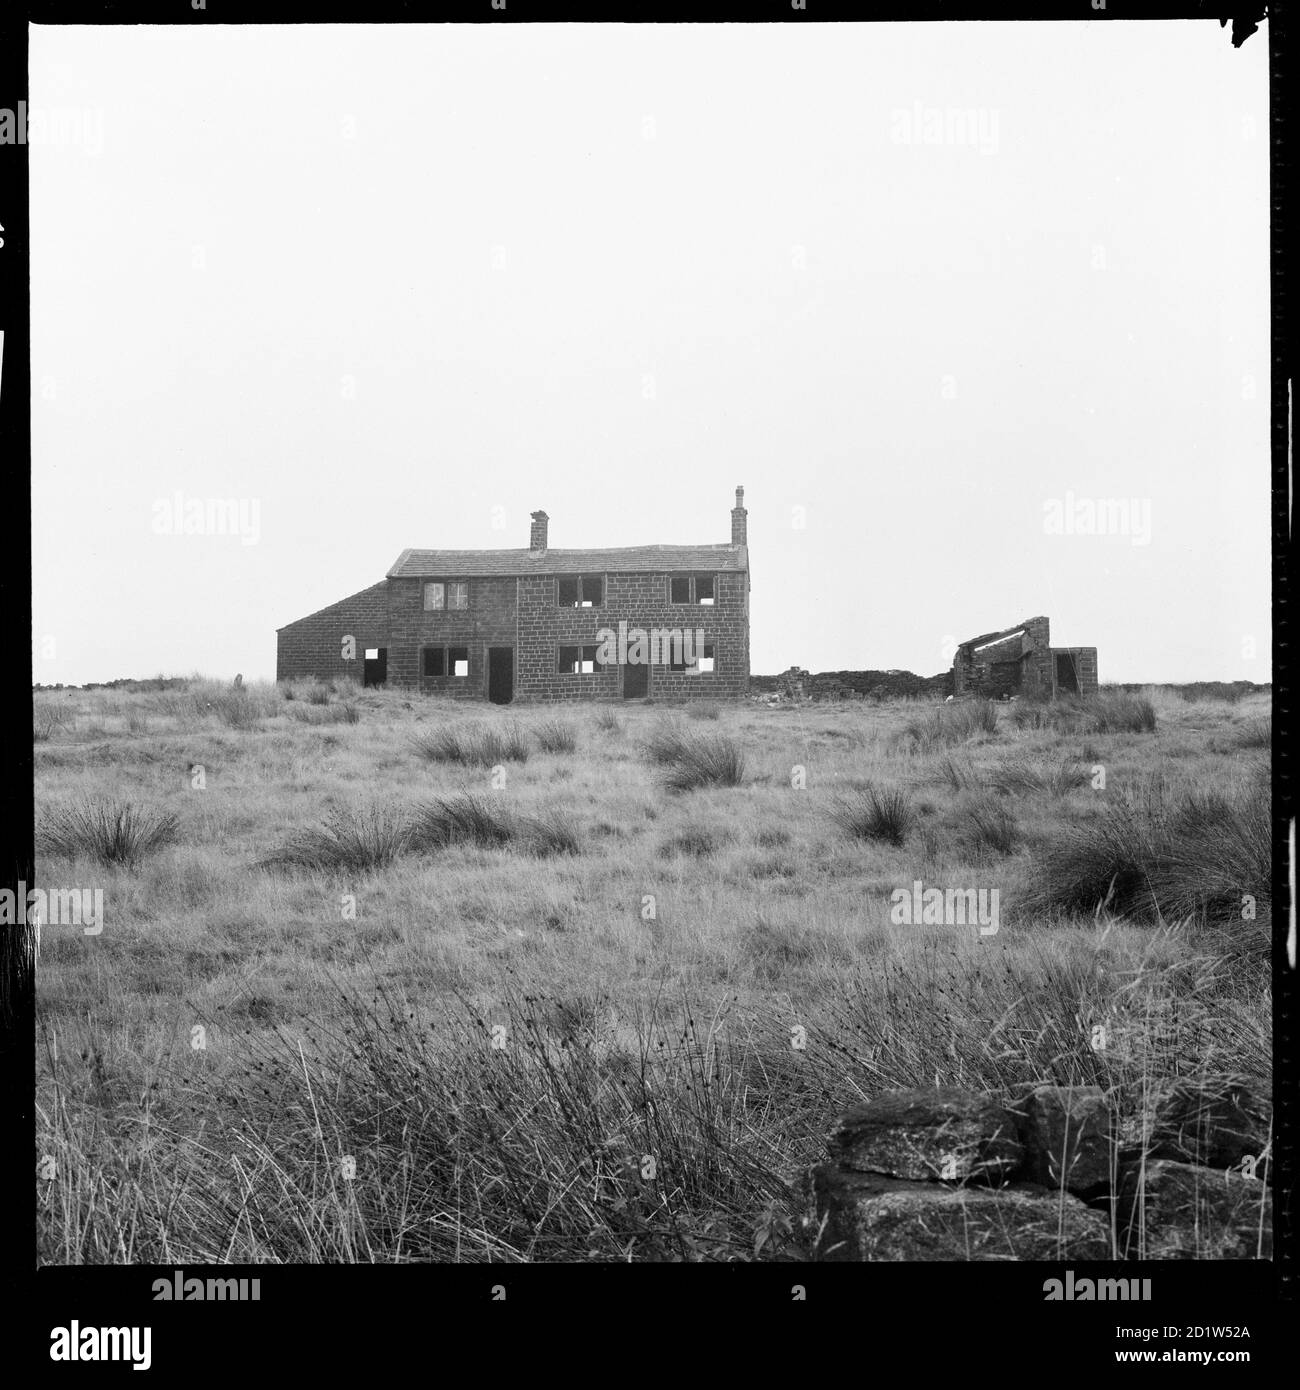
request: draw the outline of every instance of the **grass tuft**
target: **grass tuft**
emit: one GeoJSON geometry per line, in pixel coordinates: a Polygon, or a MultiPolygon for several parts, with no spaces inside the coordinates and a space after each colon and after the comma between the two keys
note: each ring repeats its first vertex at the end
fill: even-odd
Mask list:
{"type": "Polygon", "coordinates": [[[533,733],[541,752],[554,754],[575,752],[577,747],[576,734],[571,724],[557,719],[548,719],[534,726],[533,733]]]}
{"type": "Polygon", "coordinates": [[[906,795],[899,790],[869,787],[850,796],[843,797],[832,803],[828,813],[833,823],[845,834],[856,839],[882,841],[895,846],[903,845],[914,823],[914,816],[906,795]]]}
{"type": "Polygon", "coordinates": [[[88,798],[72,805],[49,810],[36,832],[35,843],[39,851],[75,858],[81,856],[92,858],[106,865],[133,868],[147,855],[177,840],[179,821],[174,813],[153,811],[130,802],[100,798],[88,798]]]}
{"type": "Polygon", "coordinates": [[[526,762],[529,755],[529,746],[522,730],[516,723],[498,729],[472,724],[459,727],[447,725],[417,736],[412,740],[416,753],[430,761],[454,763],[467,766],[494,767],[511,761],[526,762]]]}
{"type": "Polygon", "coordinates": [[[298,830],[258,862],[262,868],[299,868],[328,871],[368,872],[388,867],[408,848],[410,833],[404,817],[387,806],[335,811],[322,826],[298,830]]]}
{"type": "Polygon", "coordinates": [[[646,758],[662,769],[663,785],[670,790],[682,792],[709,786],[739,786],[743,782],[746,765],[744,750],[736,739],[722,735],[691,735],[678,725],[665,724],[653,731],[645,746],[646,758]]]}
{"type": "Polygon", "coordinates": [[[518,838],[521,828],[516,818],[499,797],[491,797],[465,792],[423,803],[416,807],[411,817],[410,846],[416,850],[438,849],[461,844],[471,844],[492,848],[504,846],[518,838]]]}

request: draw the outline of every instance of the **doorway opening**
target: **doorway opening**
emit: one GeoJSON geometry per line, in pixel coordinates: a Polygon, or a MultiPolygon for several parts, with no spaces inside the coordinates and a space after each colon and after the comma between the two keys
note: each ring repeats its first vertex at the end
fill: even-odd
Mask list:
{"type": "Polygon", "coordinates": [[[513,698],[513,647],[489,647],[488,652],[488,700],[498,704],[509,704],[513,698]]]}
{"type": "Polygon", "coordinates": [[[371,648],[364,651],[363,686],[367,687],[384,685],[386,681],[387,648],[371,648]]]}
{"type": "Polygon", "coordinates": [[[1055,663],[1057,692],[1077,695],[1081,692],[1076,665],[1073,656],[1067,653],[1056,654],[1055,663]]]}
{"type": "Polygon", "coordinates": [[[624,699],[643,698],[647,696],[649,685],[649,665],[644,663],[623,665],[623,686],[622,693],[624,699]]]}

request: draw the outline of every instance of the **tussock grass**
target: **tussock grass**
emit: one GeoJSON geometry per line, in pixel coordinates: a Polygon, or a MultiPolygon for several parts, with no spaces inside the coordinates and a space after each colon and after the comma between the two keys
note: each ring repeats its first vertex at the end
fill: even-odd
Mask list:
{"type": "Polygon", "coordinates": [[[323,706],[295,704],[284,712],[299,723],[316,726],[342,723],[353,724],[358,723],[360,718],[359,709],[354,703],[328,703],[323,706]]]}
{"type": "Polygon", "coordinates": [[[1077,759],[1067,756],[1057,763],[1045,766],[1025,758],[1017,758],[1003,763],[990,773],[990,786],[1007,795],[1021,795],[1037,792],[1047,792],[1055,796],[1062,796],[1089,783],[1091,774],[1077,759]]]}
{"type": "Polygon", "coordinates": [[[603,732],[614,734],[620,734],[624,731],[622,723],[612,707],[604,706],[597,711],[595,718],[596,727],[603,732]]]}
{"type": "Polygon", "coordinates": [[[738,741],[726,735],[696,735],[688,733],[681,725],[665,724],[653,730],[645,745],[646,758],[661,769],[662,783],[669,790],[683,792],[711,786],[739,786],[743,783],[746,767],[745,753],[738,741]]]}
{"type": "Polygon", "coordinates": [[[1011,708],[1012,723],[1019,729],[1049,729],[1071,733],[1154,733],[1158,722],[1155,705],[1148,696],[1124,692],[1103,692],[1086,699],[1076,696],[1062,697],[1055,701],[1019,700],[1011,708]]]}
{"type": "Polygon", "coordinates": [[[989,851],[1002,855],[1012,854],[1019,840],[1018,826],[1015,818],[1005,805],[990,799],[982,798],[973,802],[966,808],[965,815],[968,827],[968,839],[977,854],[989,851]]]}
{"type": "Polygon", "coordinates": [[[460,844],[473,844],[490,848],[508,845],[520,835],[521,828],[517,818],[498,796],[485,796],[464,792],[445,798],[439,798],[417,805],[411,816],[409,845],[416,850],[438,849],[460,844]]]}
{"type": "Polygon", "coordinates": [[[520,823],[520,833],[524,847],[529,853],[542,857],[558,855],[578,855],[582,853],[583,844],[577,823],[569,813],[553,807],[541,815],[524,817],[520,823]]]}
{"type": "Polygon", "coordinates": [[[529,746],[523,731],[517,723],[502,728],[493,728],[475,724],[461,726],[445,725],[414,737],[413,745],[418,754],[430,761],[455,763],[468,766],[491,767],[510,762],[526,762],[529,755],[529,746]]]}
{"type": "Polygon", "coordinates": [[[1246,720],[1234,728],[1230,736],[1232,746],[1243,749],[1270,749],[1272,745],[1272,725],[1271,716],[1265,716],[1246,720]]]}
{"type": "Polygon", "coordinates": [[[1254,898],[1257,912],[1271,904],[1271,828],[1267,787],[1240,789],[1230,793],[1196,792],[1173,795],[1157,780],[1140,795],[1119,798],[1103,815],[1066,828],[1035,853],[1035,874],[1025,898],[1031,910],[1061,909],[1089,913],[1101,908],[1139,920],[1242,922],[1243,898],[1254,898]]]}
{"type": "Polygon", "coordinates": [[[854,794],[838,798],[828,809],[829,819],[845,834],[856,839],[881,841],[897,846],[903,845],[916,819],[906,795],[900,790],[869,787],[854,794]]]}
{"type": "Polygon", "coordinates": [[[38,851],[70,857],[87,857],[109,866],[136,867],[144,857],[178,840],[179,820],[174,813],[152,810],[128,801],[95,797],[47,810],[36,829],[35,844],[38,851]]]}
{"type": "Polygon", "coordinates": [[[924,753],[977,738],[996,735],[998,727],[998,713],[995,705],[988,701],[969,701],[936,708],[926,714],[909,720],[898,736],[899,744],[915,752],[924,753]]]}
{"type": "Polygon", "coordinates": [[[238,688],[212,681],[190,681],[184,693],[168,692],[144,697],[157,712],[179,718],[184,723],[194,723],[213,716],[226,727],[240,731],[253,731],[262,727],[261,721],[280,712],[282,704],[282,690],[274,685],[257,684],[238,688]]]}
{"type": "Polygon", "coordinates": [[[721,711],[716,704],[704,702],[691,702],[686,709],[686,713],[689,718],[702,721],[716,721],[720,719],[721,711]]]}
{"type": "Polygon", "coordinates": [[[576,733],[572,725],[559,719],[549,719],[536,724],[532,731],[541,751],[549,754],[574,753],[577,747],[576,733]]]}
{"type": "MultiPolygon", "coordinates": [[[[175,1260],[202,1251],[229,1261],[343,1263],[384,1261],[559,1262],[747,1260],[788,1248],[794,1192],[772,1165],[768,1129],[732,1058],[738,1046],[716,1036],[705,1017],[682,1025],[668,1009],[657,1010],[630,1039],[611,1042],[604,1034],[601,1002],[575,1009],[567,999],[511,994],[503,1006],[481,1013],[467,1001],[430,1020],[382,987],[367,1000],[350,993],[335,1007],[339,1022],[303,1044],[278,1030],[260,1035],[239,1071],[205,1086],[206,1097],[233,1120],[214,1135],[190,1134],[167,1113],[150,1118],[150,1143],[109,1147],[74,1124],[81,1104],[56,1105],[45,1132],[59,1177],[46,1185],[45,1251],[73,1262],[151,1260],[164,1248],[175,1260]],[[339,1175],[340,1153],[355,1156],[355,1172],[346,1182],[339,1175]],[[494,1029],[504,1026],[511,1045],[493,1050],[494,1029]],[[114,1181],[99,1188],[87,1175],[112,1172],[114,1181]]],[[[74,1088],[70,1063],[64,1057],[54,1065],[62,1098],[74,1088]]]]}
{"type": "Polygon", "coordinates": [[[261,868],[299,868],[324,871],[370,872],[390,866],[410,846],[410,828],[401,813],[388,807],[367,807],[334,811],[320,827],[299,829],[258,861],[261,868]]]}
{"type": "Polygon", "coordinates": [[[938,779],[949,786],[954,792],[960,792],[977,787],[980,783],[979,775],[968,758],[959,758],[948,753],[936,762],[936,771],[938,779]]]}

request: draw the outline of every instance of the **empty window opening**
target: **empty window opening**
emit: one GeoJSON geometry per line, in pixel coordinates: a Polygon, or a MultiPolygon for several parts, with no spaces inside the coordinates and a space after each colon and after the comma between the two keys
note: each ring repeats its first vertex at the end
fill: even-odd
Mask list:
{"type": "Polygon", "coordinates": [[[598,660],[599,646],[595,644],[577,646],[560,646],[558,657],[558,671],[562,674],[593,674],[604,669],[604,665],[598,660]]]}
{"type": "Polygon", "coordinates": [[[690,575],[677,575],[669,577],[670,597],[671,604],[688,605],[715,606],[716,590],[716,575],[709,573],[699,573],[690,575]]]}
{"type": "Polygon", "coordinates": [[[469,676],[469,649],[465,647],[449,647],[447,653],[448,665],[453,676],[463,678],[469,676]]]}
{"type": "Polygon", "coordinates": [[[693,648],[691,661],[686,661],[684,648],[678,649],[675,644],[669,663],[670,672],[691,674],[714,673],[714,644],[710,643],[693,648]]]}
{"type": "Polygon", "coordinates": [[[426,677],[443,677],[446,673],[446,653],[443,647],[425,647],[422,653],[422,674],[426,677]]]}
{"type": "Polygon", "coordinates": [[[425,611],[464,610],[468,609],[468,583],[464,581],[449,582],[443,581],[425,582],[423,606],[425,611]]]}
{"type": "Polygon", "coordinates": [[[596,575],[558,577],[557,582],[557,606],[564,608],[578,608],[599,606],[603,601],[603,576],[596,575]]]}

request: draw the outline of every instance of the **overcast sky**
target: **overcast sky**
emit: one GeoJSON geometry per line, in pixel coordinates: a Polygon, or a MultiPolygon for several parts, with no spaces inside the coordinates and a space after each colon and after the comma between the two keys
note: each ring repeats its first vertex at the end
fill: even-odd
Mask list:
{"type": "Polygon", "coordinates": [[[33,27],[31,63],[34,679],[51,684],[170,674],[274,676],[275,629],[379,580],[402,549],[526,546],[531,509],[548,510],[552,547],[724,542],[737,483],[750,509],[752,670],[904,668],[931,675],[950,664],[952,642],[1046,612],[1056,645],[1097,645],[1102,680],[1269,679],[1267,27],[1236,51],[1217,22],[716,26],[33,27]],[[178,500],[235,504],[236,534],[176,534],[178,500]]]}

